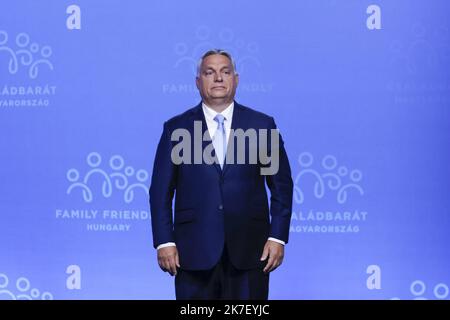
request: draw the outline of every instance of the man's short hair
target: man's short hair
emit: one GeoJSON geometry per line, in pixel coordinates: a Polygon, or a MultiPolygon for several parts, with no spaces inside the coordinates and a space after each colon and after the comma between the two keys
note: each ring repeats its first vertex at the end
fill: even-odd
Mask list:
{"type": "Polygon", "coordinates": [[[225,50],[221,49],[212,49],[210,50],[209,50],[205,53],[203,55],[199,60],[197,66],[197,76],[200,75],[201,64],[205,58],[211,55],[217,54],[222,55],[228,58],[231,62],[233,66],[234,71],[237,75],[236,64],[230,53],[225,50]]]}

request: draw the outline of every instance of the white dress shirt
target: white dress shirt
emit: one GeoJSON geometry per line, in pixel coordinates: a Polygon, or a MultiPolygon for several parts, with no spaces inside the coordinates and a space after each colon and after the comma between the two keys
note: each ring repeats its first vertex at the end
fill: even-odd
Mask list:
{"type": "MultiPolygon", "coordinates": [[[[209,107],[204,103],[202,103],[202,107],[208,129],[208,132],[211,138],[213,138],[218,126],[218,124],[214,119],[218,112],[209,107]]],[[[224,125],[226,136],[227,141],[229,141],[230,134],[231,130],[231,125],[234,108],[234,101],[220,113],[224,116],[224,125]]],[[[159,249],[170,246],[176,246],[175,242],[168,242],[158,246],[157,249],[159,249]]],[[[274,238],[270,237],[267,239],[284,245],[285,245],[285,242],[281,240],[274,238]]]]}
{"type": "MultiPolygon", "coordinates": [[[[208,128],[208,132],[211,138],[213,138],[217,130],[218,124],[214,119],[218,112],[207,106],[206,104],[202,103],[202,107],[206,122],[208,128]]],[[[224,127],[226,135],[226,139],[228,142],[231,130],[231,125],[234,108],[234,102],[233,102],[220,113],[224,118],[224,127]]]]}

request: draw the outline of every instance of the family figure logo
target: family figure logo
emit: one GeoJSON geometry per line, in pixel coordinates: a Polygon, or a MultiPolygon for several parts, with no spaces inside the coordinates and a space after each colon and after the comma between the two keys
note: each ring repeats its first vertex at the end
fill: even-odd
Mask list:
{"type": "Polygon", "coordinates": [[[240,75],[241,74],[245,73],[245,70],[252,65],[258,68],[261,68],[261,63],[257,55],[259,50],[257,43],[253,42],[246,43],[243,39],[236,37],[234,33],[231,29],[225,28],[221,29],[215,37],[213,37],[211,29],[207,26],[199,26],[195,33],[195,40],[191,47],[185,42],[179,42],[175,44],[174,51],[178,58],[173,67],[178,68],[187,65],[195,76],[197,73],[197,65],[199,57],[205,52],[213,48],[222,47],[236,56],[236,65],[238,66],[240,75]]]}
{"type": "MultiPolygon", "coordinates": [[[[428,298],[425,296],[426,292],[426,283],[420,280],[416,280],[411,283],[410,288],[410,292],[414,298],[409,298],[407,299],[419,300],[439,299],[441,300],[449,298],[449,287],[444,283],[440,283],[434,286],[433,291],[433,297],[428,298]]],[[[401,300],[397,296],[390,299],[393,300],[401,300]]]]}
{"type": "Polygon", "coordinates": [[[68,194],[72,194],[76,193],[81,194],[84,201],[90,204],[94,199],[93,187],[90,184],[93,177],[98,176],[103,180],[101,190],[103,197],[110,198],[115,190],[119,191],[123,193],[123,199],[126,204],[131,203],[135,198],[135,191],[141,190],[147,194],[149,189],[145,183],[148,179],[149,175],[145,170],[136,170],[131,166],[125,166],[125,162],[122,156],[118,155],[112,156],[109,160],[109,167],[105,169],[101,168],[102,164],[102,158],[100,154],[96,152],[92,152],[86,158],[89,168],[82,178],[79,169],[72,168],[67,171],[67,180],[71,183],[66,192],[68,194]],[[131,181],[133,177],[135,180],[131,181]]]}
{"type": "Polygon", "coordinates": [[[309,175],[314,177],[315,182],[313,186],[313,193],[316,199],[320,199],[324,197],[327,192],[335,192],[335,195],[337,203],[342,204],[347,202],[349,195],[364,195],[364,189],[358,184],[362,179],[362,172],[359,170],[354,170],[350,171],[346,166],[338,166],[336,157],[331,155],[327,155],[322,159],[321,164],[322,167],[319,170],[313,169],[313,164],[314,160],[312,154],[308,152],[304,152],[299,155],[298,161],[301,168],[294,181],[294,199],[296,203],[303,204],[305,200],[305,196],[302,188],[304,188],[302,183],[303,177],[309,175]]]}
{"type": "Polygon", "coordinates": [[[5,30],[0,30],[0,61],[3,61],[2,56],[7,55],[7,70],[12,75],[17,74],[22,67],[26,69],[30,79],[36,79],[39,74],[40,67],[45,67],[53,72],[54,67],[49,59],[52,55],[52,51],[51,47],[47,45],[40,47],[40,45],[35,42],[31,42],[30,36],[26,33],[19,33],[15,38],[14,43],[10,43],[8,34],[5,30]]]}
{"type": "Polygon", "coordinates": [[[367,220],[368,213],[365,209],[360,207],[362,197],[365,193],[361,183],[363,176],[362,172],[356,169],[350,170],[346,165],[339,165],[336,157],[332,155],[325,155],[320,162],[315,163],[313,155],[309,152],[302,152],[298,158],[299,170],[294,179],[294,188],[293,201],[295,206],[292,215],[290,232],[324,233],[356,233],[360,232],[361,223],[367,220]]]}
{"type": "Polygon", "coordinates": [[[124,158],[117,154],[110,157],[108,162],[104,162],[99,152],[92,152],[87,155],[86,162],[82,169],[72,168],[67,171],[66,175],[69,185],[65,191],[71,197],[66,200],[62,207],[56,208],[54,214],[55,218],[68,226],[72,224],[85,223],[85,230],[97,232],[129,232],[135,224],[147,225],[151,215],[148,210],[148,190],[147,181],[150,175],[143,169],[137,170],[132,166],[126,164],[124,158]]]}
{"type": "MultiPolygon", "coordinates": [[[[176,58],[172,66],[176,70],[180,70],[187,77],[193,80],[197,73],[197,69],[199,60],[202,55],[209,50],[216,48],[221,48],[227,51],[232,55],[236,65],[237,73],[242,76],[239,85],[239,90],[245,92],[255,92],[264,93],[271,92],[275,84],[271,82],[267,82],[267,77],[261,73],[263,64],[260,58],[260,51],[259,44],[255,41],[247,41],[230,28],[223,28],[216,30],[208,26],[201,25],[194,28],[194,35],[192,40],[176,42],[173,47],[173,51],[176,58]]],[[[166,83],[162,85],[162,91],[167,94],[192,93],[197,93],[197,89],[193,81],[181,83],[166,83]]]]}
{"type": "Polygon", "coordinates": [[[31,283],[27,278],[23,277],[18,278],[15,284],[15,286],[13,289],[10,285],[8,276],[0,272],[0,300],[53,300],[53,295],[49,292],[45,292],[41,293],[38,288],[31,288],[31,283]]]}

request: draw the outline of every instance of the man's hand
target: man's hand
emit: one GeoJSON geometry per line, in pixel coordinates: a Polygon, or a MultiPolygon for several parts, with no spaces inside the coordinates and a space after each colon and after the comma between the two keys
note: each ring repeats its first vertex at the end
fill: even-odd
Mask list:
{"type": "Polygon", "coordinates": [[[157,256],[159,265],[163,271],[167,272],[167,271],[173,276],[177,274],[177,267],[180,267],[179,260],[178,252],[176,246],[167,246],[169,247],[164,247],[157,250],[157,256]]]}
{"type": "Polygon", "coordinates": [[[263,251],[262,255],[260,260],[263,261],[267,259],[267,257],[269,257],[268,261],[263,271],[266,273],[270,272],[276,269],[282,263],[284,255],[284,247],[283,245],[279,243],[274,241],[268,240],[265,245],[263,251]]]}

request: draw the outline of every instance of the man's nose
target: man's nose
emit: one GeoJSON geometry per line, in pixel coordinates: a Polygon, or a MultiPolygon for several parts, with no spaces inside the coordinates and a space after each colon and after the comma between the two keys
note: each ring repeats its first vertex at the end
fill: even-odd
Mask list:
{"type": "Polygon", "coordinates": [[[221,74],[219,74],[221,73],[217,74],[215,78],[215,82],[222,82],[223,80],[221,74]]]}

